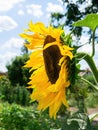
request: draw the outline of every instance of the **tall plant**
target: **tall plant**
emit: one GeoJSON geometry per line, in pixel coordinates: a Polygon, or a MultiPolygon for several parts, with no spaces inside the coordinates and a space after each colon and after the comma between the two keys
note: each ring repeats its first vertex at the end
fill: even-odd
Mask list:
{"type": "MultiPolygon", "coordinates": [[[[98,72],[93,56],[94,58],[95,52],[95,32],[98,25],[98,14],[89,14],[82,20],[78,21],[73,24],[73,26],[82,27],[86,26],[87,27],[91,29],[92,33],[92,52],[93,53],[89,54],[85,52],[77,52],[79,46],[73,45],[71,34],[66,35],[63,29],[57,28],[50,26],[46,28],[44,24],[42,23],[37,23],[35,24],[31,22],[29,24],[29,28],[26,32],[32,32],[28,34],[26,33],[21,34],[21,37],[27,40],[30,44],[26,45],[27,48],[33,50],[33,51],[25,67],[29,67],[32,69],[30,70],[35,69],[35,70],[31,76],[29,84],[29,88],[33,89],[32,95],[31,93],[31,98],[33,101],[37,100],[38,104],[38,109],[41,110],[49,109],[49,113],[50,117],[56,118],[59,113],[58,111],[60,110],[60,114],[61,118],[62,126],[61,130],[92,130],[93,128],[86,110],[84,101],[85,95],[85,90],[86,92],[85,86],[77,86],[76,82],[83,81],[87,83],[91,86],[97,91],[98,91],[98,72]],[[93,74],[96,84],[96,85],[90,82],[82,77],[79,76],[80,69],[79,62],[84,59],[86,61],[90,68],[93,74]],[[67,95],[70,90],[70,94],[74,93],[77,104],[78,111],[72,114],[69,110],[68,111],[69,105],[67,95]]],[[[98,115],[97,113],[95,116],[98,115]]]]}

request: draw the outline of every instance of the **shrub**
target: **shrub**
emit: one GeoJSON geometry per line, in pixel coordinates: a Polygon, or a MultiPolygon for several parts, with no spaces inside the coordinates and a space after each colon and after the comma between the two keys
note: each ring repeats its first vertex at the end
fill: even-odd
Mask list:
{"type": "Polygon", "coordinates": [[[14,87],[15,86],[12,86],[9,80],[6,76],[5,76],[1,78],[0,81],[0,99],[3,101],[7,101],[9,103],[16,103],[24,106],[29,105],[29,100],[30,102],[29,95],[30,94],[28,90],[23,86],[18,85],[14,87]]]}
{"type": "Polygon", "coordinates": [[[11,89],[11,84],[9,80],[6,76],[3,76],[0,80],[0,99],[2,99],[4,101],[9,101],[7,102],[11,103],[11,91],[12,87],[11,89]]]}
{"type": "Polygon", "coordinates": [[[46,112],[42,114],[41,113],[40,111],[36,111],[31,107],[25,108],[18,106],[20,105],[13,104],[11,105],[7,104],[3,104],[2,111],[0,113],[0,128],[5,130],[7,129],[8,130],[50,130],[50,128],[56,128],[60,127],[59,123],[56,119],[55,121],[49,118],[48,114],[46,113],[48,112],[46,112]]]}
{"type": "Polygon", "coordinates": [[[18,84],[21,86],[25,86],[24,85],[26,86],[29,80],[29,78],[31,74],[29,73],[29,69],[28,69],[24,67],[23,67],[28,59],[29,57],[28,56],[30,55],[27,54],[25,54],[21,56],[16,56],[12,61],[11,63],[6,66],[8,71],[8,77],[12,85],[14,86],[18,84]]]}
{"type": "Polygon", "coordinates": [[[24,106],[29,105],[30,100],[29,96],[30,94],[28,90],[23,86],[21,86],[17,85],[17,86],[13,88],[12,93],[12,100],[13,102],[24,106]]]}

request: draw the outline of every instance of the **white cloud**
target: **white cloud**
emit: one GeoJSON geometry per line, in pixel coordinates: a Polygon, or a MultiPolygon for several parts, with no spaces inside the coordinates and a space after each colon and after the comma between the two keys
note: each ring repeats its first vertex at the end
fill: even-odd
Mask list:
{"type": "Polygon", "coordinates": [[[89,44],[85,44],[85,45],[80,48],[79,47],[79,52],[85,52],[89,54],[90,54],[92,50],[92,46],[89,44]]]}
{"type": "MultiPolygon", "coordinates": [[[[92,43],[89,44],[88,42],[89,40],[89,36],[85,35],[82,35],[80,41],[80,42],[83,46],[78,49],[80,51],[85,52],[91,54],[92,52],[92,43]]],[[[97,49],[98,51],[98,44],[96,44],[95,49],[96,49],[96,53],[98,53],[97,49]]]]}
{"type": "Polygon", "coordinates": [[[62,0],[57,0],[62,4],[63,6],[63,1],[62,0]]]}
{"type": "Polygon", "coordinates": [[[5,31],[3,30],[8,31],[17,27],[18,25],[11,17],[7,16],[0,16],[0,32],[5,31]]]}
{"type": "Polygon", "coordinates": [[[26,6],[27,10],[27,13],[34,16],[39,18],[40,17],[43,15],[42,8],[42,6],[37,4],[31,4],[33,5],[28,5],[26,6]]]}
{"type": "Polygon", "coordinates": [[[63,13],[64,11],[62,6],[57,4],[54,4],[50,2],[46,4],[48,5],[47,6],[46,11],[50,13],[56,12],[63,13]]]}
{"type": "Polygon", "coordinates": [[[4,0],[0,0],[0,12],[3,11],[1,12],[7,11],[11,9],[17,4],[26,0],[7,0],[9,1],[4,0]]]}
{"type": "Polygon", "coordinates": [[[0,55],[0,71],[6,71],[6,67],[5,67],[8,61],[9,63],[13,57],[14,58],[16,56],[21,54],[21,47],[23,46],[24,40],[17,38],[12,38],[10,39],[4,43],[3,44],[0,49],[1,54],[0,55]]]}
{"type": "Polygon", "coordinates": [[[12,50],[20,49],[23,45],[24,41],[24,40],[17,38],[13,38],[9,39],[9,41],[5,42],[3,46],[3,49],[12,50]]]}
{"type": "Polygon", "coordinates": [[[12,58],[16,56],[16,53],[14,52],[6,52],[6,53],[2,55],[1,53],[0,58],[0,71],[2,72],[6,72],[7,71],[6,67],[7,63],[9,63],[10,62],[12,58]]]}
{"type": "Polygon", "coordinates": [[[19,10],[18,13],[18,15],[24,15],[24,11],[23,10],[19,10]]]}
{"type": "Polygon", "coordinates": [[[79,10],[83,12],[85,11],[85,7],[86,8],[92,5],[92,4],[91,0],[86,0],[84,3],[79,6],[79,10]]]}

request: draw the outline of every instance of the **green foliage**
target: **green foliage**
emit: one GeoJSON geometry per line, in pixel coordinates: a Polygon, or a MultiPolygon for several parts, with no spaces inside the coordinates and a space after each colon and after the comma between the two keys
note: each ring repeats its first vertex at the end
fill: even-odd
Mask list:
{"type": "Polygon", "coordinates": [[[47,114],[48,113],[42,113],[39,111],[35,111],[33,107],[24,108],[19,106],[20,105],[12,104],[14,105],[3,104],[2,111],[1,109],[0,116],[0,128],[5,130],[7,129],[8,130],[49,130],[53,128],[56,129],[54,128],[59,128],[60,126],[60,122],[59,124],[58,120],[54,120],[49,118],[47,114]]]}
{"type": "Polygon", "coordinates": [[[12,87],[11,89],[11,84],[9,80],[6,76],[3,76],[0,80],[0,99],[2,99],[4,101],[8,101],[9,103],[13,102],[11,100],[11,91],[12,87]]]}
{"type": "Polygon", "coordinates": [[[26,62],[29,58],[28,54],[25,54],[21,56],[16,56],[14,60],[12,60],[12,63],[7,65],[6,68],[7,66],[8,72],[8,77],[11,82],[11,83],[13,86],[17,84],[21,85],[19,86],[24,86],[22,85],[26,86],[28,81],[29,81],[30,73],[29,74],[29,69],[22,67],[24,66],[26,62]]]}
{"type": "Polygon", "coordinates": [[[95,30],[98,25],[98,14],[91,14],[87,15],[83,20],[80,20],[74,23],[73,25],[75,26],[84,27],[89,27],[93,32],[95,30]]]}
{"type": "MultiPolygon", "coordinates": [[[[80,20],[87,15],[93,13],[97,13],[98,11],[98,4],[97,0],[93,0],[89,1],[89,4],[88,1],[82,0],[75,0],[77,1],[71,0],[62,0],[65,10],[63,13],[57,13],[55,12],[51,14],[51,23],[52,25],[57,27],[62,25],[64,27],[68,27],[69,29],[69,30],[73,30],[73,31],[73,34],[77,36],[81,36],[83,33],[81,32],[85,31],[80,27],[76,27],[74,30],[73,29],[72,24],[77,21],[80,20]],[[81,6],[85,8],[81,9],[81,6]],[[84,6],[86,5],[87,5],[87,4],[89,5],[88,6],[84,6]]],[[[88,32],[89,33],[90,33],[89,29],[88,32]]],[[[88,21],[91,22],[91,21],[92,20],[88,21]]],[[[96,22],[95,20],[94,23],[96,22]]]]}
{"type": "MultiPolygon", "coordinates": [[[[96,83],[94,79],[94,75],[93,77],[92,73],[89,73],[83,76],[83,77],[89,81],[90,82],[94,84],[95,86],[96,83]]],[[[89,88],[91,88],[91,87],[88,83],[89,88]]]]}
{"type": "Polygon", "coordinates": [[[71,33],[69,34],[64,35],[66,34],[64,33],[62,33],[60,39],[61,37],[61,39],[65,45],[67,45],[71,47],[73,46],[72,43],[72,38],[71,33]]]}
{"type": "Polygon", "coordinates": [[[74,22],[72,21],[76,21],[79,20],[81,16],[81,12],[80,12],[78,4],[70,3],[67,5],[67,17],[66,24],[69,25],[67,24],[72,24],[74,22]]]}
{"type": "Polygon", "coordinates": [[[67,118],[65,118],[67,117],[63,118],[62,123],[62,129],[60,130],[92,130],[91,127],[90,122],[88,116],[84,113],[82,113],[78,111],[78,112],[71,114],[69,114],[67,118]]]}
{"type": "Polygon", "coordinates": [[[98,111],[97,113],[91,114],[89,117],[90,121],[94,121],[92,120],[96,117],[98,117],[98,111]]]}
{"type": "Polygon", "coordinates": [[[7,103],[0,104],[0,130],[76,130],[80,130],[80,128],[84,130],[97,130],[98,128],[98,126],[92,125],[90,125],[90,122],[87,115],[84,113],[79,112],[79,111],[75,113],[66,113],[55,120],[49,118],[49,116],[46,111],[41,113],[40,111],[34,110],[36,109],[32,106],[33,107],[25,107],[25,108],[15,104],[10,105],[7,103]],[[62,129],[61,128],[62,125],[62,129]]]}
{"type": "Polygon", "coordinates": [[[56,27],[61,25],[60,20],[61,19],[65,16],[64,15],[60,13],[52,13],[51,16],[51,24],[56,27]]]}
{"type": "Polygon", "coordinates": [[[4,76],[4,78],[3,76],[0,80],[0,99],[3,101],[7,101],[9,103],[14,103],[12,102],[23,105],[24,106],[29,105],[29,100],[30,102],[29,96],[30,94],[28,90],[23,86],[18,85],[13,87],[10,82],[8,78],[4,76]]]}
{"type": "MultiPolygon", "coordinates": [[[[21,49],[22,54],[25,55],[23,54],[28,54],[29,53],[27,47],[25,46],[24,45],[21,49]]],[[[30,44],[26,41],[25,40],[26,44],[30,44]]]]}
{"type": "Polygon", "coordinates": [[[89,96],[85,99],[86,105],[88,108],[93,108],[98,107],[98,92],[91,92],[87,95],[89,96]]]}
{"type": "Polygon", "coordinates": [[[30,97],[29,99],[30,94],[28,90],[26,90],[28,89],[23,86],[22,87],[17,85],[17,86],[12,89],[12,102],[25,106],[28,105],[30,105],[29,101],[30,103],[30,97]]]}
{"type": "MultiPolygon", "coordinates": [[[[70,91],[68,91],[68,96],[67,94],[68,98],[69,104],[71,107],[76,107],[77,105],[77,103],[79,103],[81,99],[82,96],[84,99],[84,106],[88,108],[98,107],[98,92],[96,91],[95,90],[91,85],[81,80],[77,79],[74,86],[70,88],[70,91]]],[[[90,73],[86,74],[83,76],[84,78],[85,79],[93,84],[97,84],[96,83],[92,74],[93,73],[90,73]]]]}

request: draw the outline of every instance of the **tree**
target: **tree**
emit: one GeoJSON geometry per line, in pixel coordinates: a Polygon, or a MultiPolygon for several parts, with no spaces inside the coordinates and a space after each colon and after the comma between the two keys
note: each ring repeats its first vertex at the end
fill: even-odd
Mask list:
{"type": "MultiPolygon", "coordinates": [[[[51,16],[51,24],[56,27],[58,26],[62,26],[63,28],[68,27],[71,32],[73,30],[74,35],[79,37],[80,36],[81,36],[84,30],[80,27],[75,27],[74,31],[73,28],[72,24],[77,21],[80,20],[88,14],[93,13],[97,13],[98,11],[98,1],[96,0],[90,0],[88,4],[88,1],[82,0],[76,0],[74,3],[74,0],[62,0],[63,4],[65,8],[65,12],[63,14],[59,13],[52,13],[51,16]],[[62,22],[63,20],[63,24],[62,22]]],[[[88,32],[89,33],[91,33],[89,29],[88,32]]]]}
{"type": "Polygon", "coordinates": [[[15,59],[13,59],[11,64],[9,64],[6,66],[8,70],[8,77],[11,82],[12,85],[14,85],[18,84],[22,86],[25,85],[26,87],[28,80],[29,82],[30,72],[29,74],[29,69],[27,68],[22,67],[24,66],[29,57],[29,55],[27,54],[25,54],[21,56],[16,56],[15,59]]]}
{"type": "MultiPolygon", "coordinates": [[[[21,49],[22,54],[29,54],[29,52],[26,46],[24,44],[23,47],[21,49]]],[[[29,44],[30,43],[26,40],[25,39],[25,44],[29,44]]]]}

